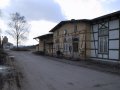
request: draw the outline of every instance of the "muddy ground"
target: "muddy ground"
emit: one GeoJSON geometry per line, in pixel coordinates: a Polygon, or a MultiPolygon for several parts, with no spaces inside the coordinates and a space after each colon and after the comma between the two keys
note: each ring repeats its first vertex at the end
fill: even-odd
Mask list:
{"type": "Polygon", "coordinates": [[[15,61],[13,56],[9,56],[7,57],[6,58],[6,59],[4,63],[0,64],[0,90],[23,90],[23,81],[24,83],[23,79],[24,81],[24,76],[21,70],[17,64],[17,62],[15,61]]]}

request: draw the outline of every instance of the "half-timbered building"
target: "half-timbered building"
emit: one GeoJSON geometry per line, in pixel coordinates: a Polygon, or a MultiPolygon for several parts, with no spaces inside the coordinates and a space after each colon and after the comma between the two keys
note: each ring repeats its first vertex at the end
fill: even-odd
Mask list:
{"type": "Polygon", "coordinates": [[[116,12],[106,15],[96,18],[92,20],[91,21],[91,44],[90,53],[91,51],[90,55],[91,53],[90,57],[91,59],[100,60],[106,60],[119,61],[120,59],[120,11],[116,12]]]}

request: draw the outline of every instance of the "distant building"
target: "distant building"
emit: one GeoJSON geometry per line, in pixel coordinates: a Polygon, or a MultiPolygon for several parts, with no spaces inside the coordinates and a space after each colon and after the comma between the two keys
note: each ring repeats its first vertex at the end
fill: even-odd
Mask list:
{"type": "Polygon", "coordinates": [[[3,37],[2,43],[2,47],[5,49],[9,49],[13,48],[13,44],[9,42],[8,43],[8,39],[5,35],[5,37],[3,37]]]}
{"type": "Polygon", "coordinates": [[[4,49],[12,49],[13,48],[13,44],[8,42],[9,43],[5,43],[3,46],[4,49]]]}
{"type": "Polygon", "coordinates": [[[8,38],[5,36],[4,35],[2,42],[4,44],[8,43],[8,38]]]}

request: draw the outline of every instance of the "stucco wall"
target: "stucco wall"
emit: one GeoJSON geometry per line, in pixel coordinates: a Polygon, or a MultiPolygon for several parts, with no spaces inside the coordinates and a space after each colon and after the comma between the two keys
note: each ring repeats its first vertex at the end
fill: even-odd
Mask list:
{"type": "MultiPolygon", "coordinates": [[[[79,23],[76,23],[77,27],[77,32],[74,32],[75,24],[73,23],[69,23],[65,24],[54,32],[53,35],[54,46],[54,50],[53,51],[55,55],[56,53],[56,52],[58,49],[58,44],[59,46],[59,50],[63,53],[65,57],[81,58],[85,57],[85,36],[88,41],[90,38],[90,32],[89,34],[90,29],[90,25],[86,23],[82,22],[79,23]],[[78,52],[76,53],[73,52],[73,38],[77,38],[79,39],[78,46],[78,52]],[[67,34],[65,36],[64,31],[65,30],[67,30],[67,34]],[[69,47],[72,47],[70,52],[69,47]],[[66,39],[66,42],[64,42],[64,39],[66,39]],[[56,42],[57,39],[59,42],[56,42]],[[87,33],[86,35],[84,34],[87,33]],[[66,49],[65,47],[66,45],[66,49]]],[[[87,42],[86,48],[89,48],[90,47],[90,43],[89,45],[90,42],[87,42]]],[[[86,51],[86,55],[88,55],[89,57],[90,51],[86,51]]]]}

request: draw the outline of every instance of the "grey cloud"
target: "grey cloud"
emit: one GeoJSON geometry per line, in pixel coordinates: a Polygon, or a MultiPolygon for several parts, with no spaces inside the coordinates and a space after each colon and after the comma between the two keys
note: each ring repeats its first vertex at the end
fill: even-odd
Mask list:
{"type": "Polygon", "coordinates": [[[64,16],[58,3],[57,3],[53,0],[11,0],[11,2],[10,6],[6,8],[6,12],[7,11],[11,13],[18,12],[23,15],[29,20],[47,20],[51,21],[58,22],[65,19],[65,16],[64,16]]]}

